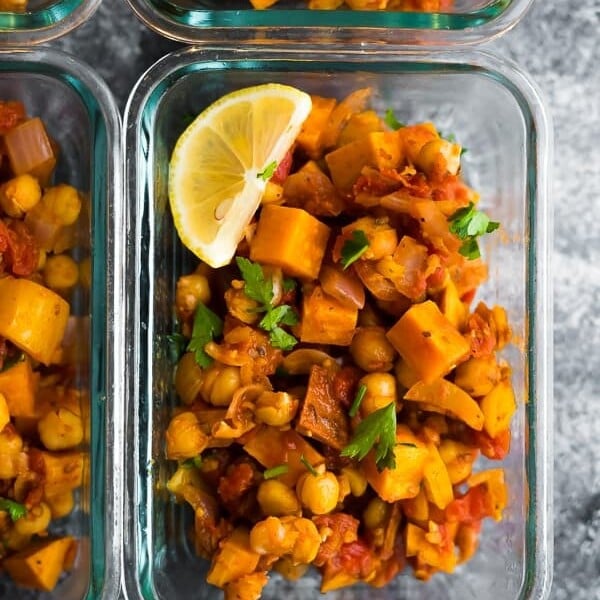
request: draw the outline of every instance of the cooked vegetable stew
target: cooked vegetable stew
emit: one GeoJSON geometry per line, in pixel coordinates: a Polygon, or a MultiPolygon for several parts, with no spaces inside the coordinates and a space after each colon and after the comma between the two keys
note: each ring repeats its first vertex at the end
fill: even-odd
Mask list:
{"type": "Polygon", "coordinates": [[[177,461],[167,487],[177,501],[186,501],[194,512],[195,551],[212,562],[206,581],[225,590],[226,598],[258,599],[272,569],[294,581],[312,566],[321,572],[323,593],[360,582],[382,587],[408,566],[423,581],[440,571],[450,573],[474,555],[483,518],[501,519],[508,495],[502,468],[477,470],[478,456],[501,461],[509,451],[511,419],[516,407],[509,366],[499,354],[512,338],[505,310],[474,299],[488,272],[477,241],[500,226],[478,208],[479,195],[461,179],[461,146],[450,136],[442,137],[432,122],[404,126],[390,111],[383,116],[368,108],[370,89],[362,89],[341,100],[312,96],[312,110],[297,140],[268,183],[262,204],[229,266],[214,270],[203,264],[177,280],[175,311],[181,328],[170,340],[179,351],[174,382],[180,403],[171,418],[165,436],[167,458],[177,461]]]}
{"type": "Polygon", "coordinates": [[[54,537],[48,531],[52,521],[68,515],[74,507],[74,492],[82,485],[85,457],[82,448],[87,436],[88,396],[79,381],[82,350],[79,340],[78,318],[72,315],[72,298],[78,285],[89,286],[89,260],[75,261],[69,252],[78,245],[78,223],[86,202],[76,189],[66,184],[52,185],[52,180],[59,150],[40,118],[28,116],[21,102],[0,100],[0,565],[17,584],[41,590],[52,590],[63,572],[69,568],[75,557],[77,542],[70,536],[54,537]]]}

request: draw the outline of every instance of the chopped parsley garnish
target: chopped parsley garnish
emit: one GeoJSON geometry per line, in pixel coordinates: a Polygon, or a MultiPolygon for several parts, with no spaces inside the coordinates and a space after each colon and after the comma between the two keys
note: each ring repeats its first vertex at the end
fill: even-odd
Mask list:
{"type": "Polygon", "coordinates": [[[341,263],[344,270],[361,257],[369,246],[369,241],[363,230],[356,230],[352,231],[352,237],[344,242],[341,252],[341,263]]]}
{"type": "Polygon", "coordinates": [[[16,502],[10,499],[0,498],[0,510],[8,513],[9,516],[12,521],[15,522],[25,517],[27,513],[27,508],[22,504],[16,502]]]}
{"type": "Polygon", "coordinates": [[[391,129],[396,130],[406,126],[406,125],[398,120],[395,115],[392,109],[388,108],[386,111],[384,118],[384,121],[391,129]]]}
{"type": "Polygon", "coordinates": [[[221,335],[223,328],[223,323],[219,317],[201,302],[199,302],[195,314],[192,332],[192,336],[187,347],[187,351],[194,352],[196,362],[203,368],[207,368],[212,364],[213,360],[204,350],[205,345],[216,337],[221,335]]]}
{"type": "Polygon", "coordinates": [[[456,143],[456,136],[452,133],[445,134],[440,131],[438,131],[439,137],[446,140],[451,143],[456,143]]]}
{"type": "MultiPolygon", "coordinates": [[[[296,338],[283,329],[282,325],[292,326],[298,323],[298,316],[292,306],[284,304],[273,307],[272,303],[274,296],[273,283],[272,279],[265,279],[263,269],[259,264],[242,257],[236,257],[236,262],[244,280],[244,292],[246,296],[259,304],[257,311],[265,314],[259,323],[259,327],[268,332],[271,345],[282,350],[291,350],[297,343],[296,338]]],[[[284,289],[289,288],[292,280],[284,279],[283,285],[284,289]]]]}
{"type": "Polygon", "coordinates": [[[277,168],[277,162],[274,160],[266,166],[264,170],[257,174],[257,178],[261,178],[264,181],[268,181],[274,174],[277,168]]]}
{"type": "Polygon", "coordinates": [[[361,384],[359,387],[348,413],[350,417],[354,417],[357,413],[363,400],[367,390],[367,386],[365,384],[361,384]]]}
{"type": "Polygon", "coordinates": [[[477,240],[477,237],[490,233],[499,228],[500,224],[490,220],[486,214],[476,209],[474,203],[470,201],[469,205],[458,210],[452,215],[448,219],[450,223],[450,231],[464,242],[459,249],[459,253],[469,259],[472,260],[480,257],[480,251],[477,240]]]}
{"type": "Polygon", "coordinates": [[[263,478],[266,480],[278,477],[287,473],[289,469],[288,465],[282,464],[268,469],[263,472],[263,478]]]}
{"type": "Polygon", "coordinates": [[[396,467],[394,449],[396,442],[396,418],[395,403],[392,402],[386,406],[373,412],[358,425],[350,443],[340,452],[341,456],[363,460],[372,448],[375,450],[375,460],[377,468],[380,471],[386,468],[392,469],[396,467]]]}
{"type": "Polygon", "coordinates": [[[289,293],[295,290],[297,286],[297,284],[295,280],[291,278],[284,278],[283,281],[283,290],[285,293],[289,293]]]}
{"type": "Polygon", "coordinates": [[[202,464],[202,457],[203,456],[199,455],[197,456],[186,460],[181,464],[185,468],[197,468],[197,469],[201,468],[202,464]]]}
{"type": "Polygon", "coordinates": [[[172,363],[177,363],[185,351],[188,341],[186,337],[180,333],[176,332],[166,336],[168,347],[168,355],[172,363]]]}
{"type": "Polygon", "coordinates": [[[300,460],[301,462],[311,474],[311,475],[315,476],[319,475],[317,471],[304,455],[302,453],[300,460]]]}

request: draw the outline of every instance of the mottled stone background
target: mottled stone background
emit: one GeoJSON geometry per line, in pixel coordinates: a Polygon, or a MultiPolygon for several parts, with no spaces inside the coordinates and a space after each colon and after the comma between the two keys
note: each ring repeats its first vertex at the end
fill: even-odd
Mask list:
{"type": "MultiPolygon", "coordinates": [[[[553,202],[555,217],[553,260],[554,299],[554,406],[554,484],[555,574],[551,598],[558,600],[600,600],[600,92],[600,0],[537,0],[523,21],[504,37],[486,45],[490,50],[513,59],[532,75],[544,94],[554,122],[553,202]]],[[[122,110],[132,85],[148,66],[165,53],[180,46],[152,33],[139,23],[123,0],[104,0],[103,5],[89,23],[55,44],[85,59],[107,80],[122,110]]],[[[482,600],[489,600],[482,589],[482,600]]]]}

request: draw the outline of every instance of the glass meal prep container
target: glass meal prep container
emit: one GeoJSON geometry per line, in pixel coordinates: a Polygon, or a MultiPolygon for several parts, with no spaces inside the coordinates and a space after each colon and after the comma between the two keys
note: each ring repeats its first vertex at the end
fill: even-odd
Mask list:
{"type": "MultiPolygon", "coordinates": [[[[482,588],[498,600],[545,598],[549,591],[552,568],[550,468],[551,462],[551,387],[549,278],[547,272],[549,224],[547,189],[550,158],[550,132],[544,108],[535,88],[514,66],[483,52],[465,51],[412,54],[344,52],[302,52],[247,49],[189,48],[162,58],[141,78],[131,94],[126,112],[127,229],[121,233],[126,241],[126,314],[128,403],[125,441],[126,445],[125,585],[130,598],[177,600],[220,597],[221,592],[204,582],[208,564],[195,556],[190,532],[194,519],[188,506],[174,502],[165,486],[174,468],[165,458],[164,434],[173,407],[178,404],[172,384],[173,366],[167,350],[167,336],[175,330],[173,306],[177,277],[192,271],[198,261],[179,242],[168,207],[167,187],[169,159],[175,143],[191,118],[216,99],[236,89],[268,82],[289,84],[318,95],[341,98],[357,88],[369,86],[375,90],[372,106],[382,115],[390,106],[399,120],[408,123],[432,120],[440,130],[451,131],[468,150],[462,168],[467,182],[481,193],[481,207],[502,224],[507,234],[482,242],[490,268],[489,277],[477,294],[481,300],[506,307],[516,340],[505,355],[514,368],[513,378],[518,404],[512,427],[513,438],[510,453],[503,462],[510,496],[502,523],[485,523],[477,556],[452,575],[436,575],[427,583],[417,582],[407,570],[386,588],[373,590],[361,585],[327,594],[327,598],[424,598],[469,600],[480,597],[482,588]]],[[[263,598],[319,598],[318,578],[309,575],[290,583],[273,573],[263,598]]]]}
{"type": "Polygon", "coordinates": [[[93,14],[100,4],[100,0],[6,0],[0,3],[0,46],[22,47],[44,42],[54,39],[67,33],[84,22],[93,14]]]}
{"type": "Polygon", "coordinates": [[[519,21],[533,0],[454,0],[452,7],[444,12],[410,12],[394,10],[351,10],[346,5],[334,10],[308,10],[308,0],[281,0],[265,9],[255,10],[248,0],[233,0],[225,2],[217,0],[127,0],[135,12],[150,28],[167,37],[189,43],[208,41],[219,43],[224,39],[235,40],[255,39],[265,43],[275,40],[301,40],[308,43],[345,41],[421,45],[450,45],[488,40],[507,30],[519,21]]]}
{"type": "MultiPolygon", "coordinates": [[[[74,225],[75,243],[67,253],[81,267],[89,260],[89,285],[82,283],[73,288],[67,298],[70,306],[69,340],[61,345],[71,358],[66,359],[71,370],[70,389],[77,390],[84,431],[83,442],[75,449],[83,453],[83,485],[74,490],[74,507],[67,516],[52,520],[48,529],[50,535],[67,535],[75,538],[78,547],[71,571],[62,575],[52,592],[43,592],[17,587],[4,572],[0,578],[0,596],[7,598],[40,598],[68,600],[117,597],[119,586],[121,540],[120,533],[120,467],[116,457],[120,457],[119,402],[115,403],[117,383],[112,364],[119,333],[113,335],[115,279],[114,272],[114,210],[119,204],[121,187],[120,120],[115,104],[107,87],[87,66],[65,53],[47,49],[0,51],[0,99],[21,101],[30,117],[40,117],[58,150],[56,168],[49,185],[68,184],[79,190],[83,210],[74,225]]],[[[38,389],[36,400],[40,412],[40,393],[38,389]]]]}

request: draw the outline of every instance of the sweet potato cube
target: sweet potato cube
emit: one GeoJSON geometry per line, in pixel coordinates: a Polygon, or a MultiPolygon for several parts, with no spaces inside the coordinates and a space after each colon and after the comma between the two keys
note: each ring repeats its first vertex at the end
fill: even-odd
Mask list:
{"type": "Polygon", "coordinates": [[[5,148],[8,155],[12,171],[17,175],[28,173],[40,179],[43,184],[48,184],[52,172],[56,164],[56,156],[42,120],[36,117],[28,120],[13,128],[5,134],[4,139],[5,148]]]}
{"type": "Polygon", "coordinates": [[[438,451],[435,445],[428,443],[429,455],[425,463],[424,474],[424,485],[426,493],[428,499],[439,508],[443,510],[454,498],[452,485],[447,468],[438,451]]]}
{"type": "Polygon", "coordinates": [[[331,370],[315,364],[311,370],[308,386],[297,425],[297,431],[306,436],[311,437],[339,451],[349,443],[349,426],[347,414],[333,395],[331,387],[333,383],[334,374],[331,370]]]}
{"type": "Polygon", "coordinates": [[[323,149],[322,143],[325,130],[330,116],[337,103],[334,98],[327,98],[311,95],[312,104],[312,108],[310,113],[304,123],[300,133],[296,140],[298,144],[312,159],[319,159],[323,149]]]}
{"type": "Polygon", "coordinates": [[[208,583],[221,588],[228,583],[236,580],[255,571],[257,567],[260,556],[251,549],[249,541],[249,534],[247,530],[238,528],[229,536],[222,541],[218,550],[214,557],[209,571],[206,578],[208,583]]]}
{"type": "Polygon", "coordinates": [[[439,305],[442,313],[455,328],[460,331],[464,325],[467,315],[467,308],[460,298],[455,284],[449,277],[444,289],[440,292],[439,305]]]}
{"type": "Polygon", "coordinates": [[[8,339],[18,347],[35,359],[47,365],[51,363],[53,357],[63,338],[69,315],[69,304],[56,293],[41,285],[26,279],[16,279],[12,277],[5,277],[0,280],[0,335],[8,339]]]}
{"type": "Polygon", "coordinates": [[[430,382],[445,375],[459,363],[468,357],[470,350],[469,343],[442,313],[434,302],[427,301],[422,303],[412,305],[388,332],[387,336],[390,342],[409,365],[423,381],[430,382]]]}
{"type": "Polygon", "coordinates": [[[352,341],[358,318],[358,309],[354,306],[343,303],[331,296],[325,294],[322,287],[318,286],[304,294],[301,315],[301,319],[298,329],[301,342],[348,346],[352,341]]]}
{"type": "Polygon", "coordinates": [[[406,425],[398,425],[396,433],[396,444],[394,451],[396,465],[394,469],[385,469],[378,471],[372,451],[364,460],[363,464],[367,480],[383,501],[390,502],[395,502],[417,496],[423,479],[425,466],[429,453],[426,445],[416,437],[406,425]]]}
{"type": "Polygon", "coordinates": [[[260,263],[281,267],[286,274],[304,279],[313,280],[318,277],[330,232],[329,228],[303,209],[272,205],[267,205],[262,210],[256,231],[250,246],[250,258],[260,263]]]}
{"type": "Polygon", "coordinates": [[[50,497],[65,493],[73,490],[81,486],[83,482],[84,454],[80,452],[74,451],[54,452],[32,449],[30,452],[30,463],[31,469],[42,475],[45,496],[50,497]]]}
{"type": "Polygon", "coordinates": [[[514,392],[511,384],[509,380],[502,380],[482,399],[480,404],[484,419],[483,429],[493,438],[497,437],[501,433],[509,428],[512,417],[516,409],[516,404],[514,392]]]}
{"type": "Polygon", "coordinates": [[[402,147],[399,141],[397,132],[371,132],[365,137],[340,147],[324,156],[334,184],[341,191],[349,191],[356,181],[364,167],[369,166],[382,170],[399,168],[403,161],[403,154],[402,147]]]}
{"type": "Polygon", "coordinates": [[[338,143],[341,146],[354,141],[359,140],[364,137],[373,132],[380,131],[384,129],[382,121],[378,114],[372,110],[366,110],[352,115],[340,135],[338,143]]]}
{"type": "Polygon", "coordinates": [[[38,386],[39,375],[32,370],[31,364],[29,359],[25,358],[4,371],[0,373],[0,393],[4,395],[11,416],[16,417],[28,417],[33,418],[37,417],[36,394],[38,386]]]}
{"type": "Polygon", "coordinates": [[[13,580],[19,585],[45,591],[51,591],[55,587],[62,572],[68,567],[71,560],[71,555],[75,549],[75,540],[70,537],[63,537],[55,539],[46,540],[29,545],[26,549],[4,559],[3,566],[13,580]]]}

